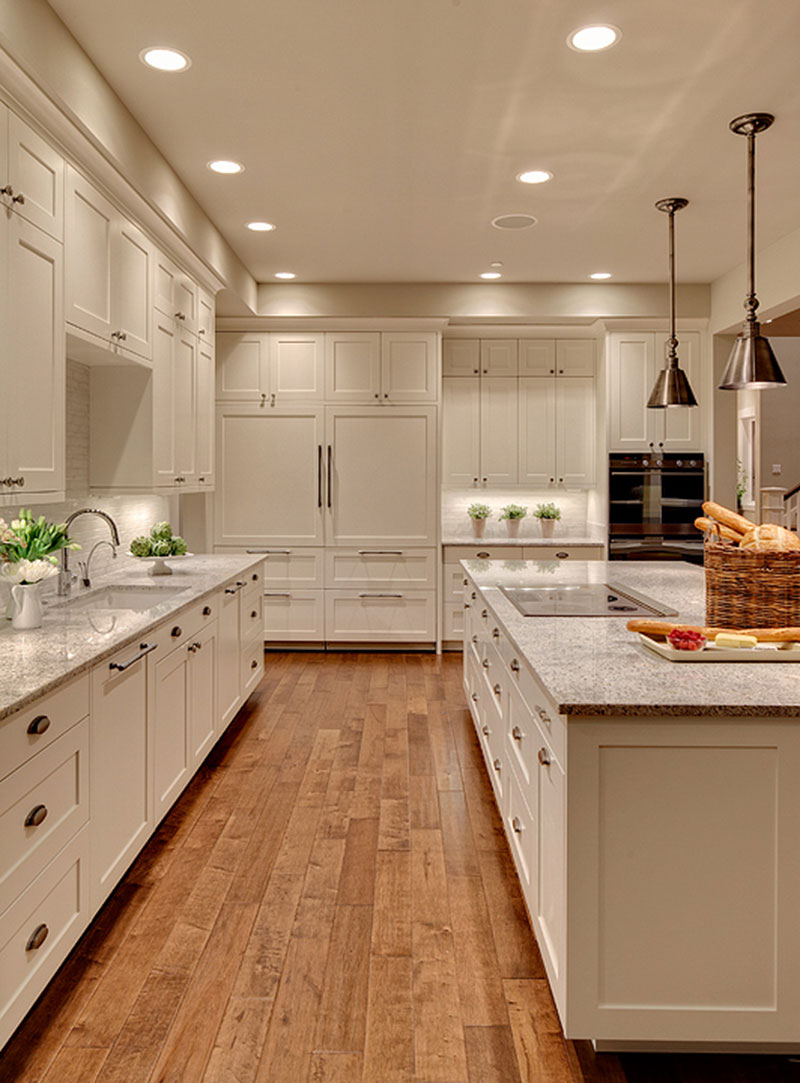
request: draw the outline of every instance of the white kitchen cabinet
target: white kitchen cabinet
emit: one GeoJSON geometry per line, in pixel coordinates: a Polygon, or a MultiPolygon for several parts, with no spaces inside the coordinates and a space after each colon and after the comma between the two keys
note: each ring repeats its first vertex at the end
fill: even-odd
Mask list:
{"type": "Polygon", "coordinates": [[[64,198],[65,162],[61,155],[42,137],[12,111],[0,104],[0,180],[5,206],[58,241],[64,242],[64,198]]]}
{"type": "Polygon", "coordinates": [[[519,376],[536,376],[541,377],[552,376],[556,375],[556,341],[552,339],[531,339],[519,341],[519,376]]]}
{"type": "Polygon", "coordinates": [[[209,340],[198,336],[196,358],[195,400],[194,421],[195,451],[195,474],[197,486],[205,490],[213,490],[215,479],[215,410],[214,399],[215,363],[213,338],[209,340]]]}
{"type": "Polygon", "coordinates": [[[17,503],[36,494],[57,494],[64,489],[65,451],[65,361],[63,291],[63,245],[17,215],[3,215],[0,221],[0,274],[2,278],[2,349],[0,353],[0,377],[3,389],[0,411],[0,502],[17,503]]]}
{"type": "Polygon", "coordinates": [[[438,490],[436,408],[432,406],[382,408],[329,406],[326,410],[326,507],[325,540],[328,545],[384,548],[435,545],[437,538],[437,502],[438,490]]]}
{"type": "Polygon", "coordinates": [[[91,800],[91,890],[92,912],[96,911],[123,874],[151,833],[153,823],[150,765],[152,731],[149,725],[147,695],[147,655],[153,647],[154,640],[142,639],[141,644],[133,643],[94,667],[91,674],[91,759],[90,778],[91,800]]]}
{"type": "Polygon", "coordinates": [[[213,296],[201,288],[198,288],[198,337],[205,340],[207,347],[213,350],[215,337],[215,300],[213,296]]]}
{"type": "Polygon", "coordinates": [[[175,328],[197,335],[200,325],[200,289],[195,281],[162,252],[156,252],[154,259],[154,289],[153,302],[155,309],[174,324],[175,328]]]}
{"type": "Polygon", "coordinates": [[[519,482],[541,488],[557,483],[558,478],[556,437],[557,431],[556,392],[556,377],[542,377],[525,377],[520,379],[518,399],[519,415],[518,429],[519,435],[519,482]]]}
{"type": "Polygon", "coordinates": [[[221,732],[228,724],[263,675],[263,612],[261,607],[262,575],[260,571],[254,571],[242,577],[237,577],[225,585],[218,599],[217,678],[217,732],[221,732]],[[254,623],[247,620],[247,613],[256,607],[259,617],[254,623]]]}
{"type": "Polygon", "coordinates": [[[432,591],[400,590],[381,591],[364,589],[360,591],[325,590],[325,618],[326,640],[330,642],[367,642],[371,641],[415,643],[433,641],[436,635],[436,594],[432,591]]]}
{"type": "Polygon", "coordinates": [[[219,402],[257,402],[266,408],[280,406],[285,403],[322,401],[324,391],[324,336],[320,334],[294,332],[254,333],[220,332],[217,336],[217,378],[216,397],[219,402]]]}
{"type": "Polygon", "coordinates": [[[309,545],[322,545],[324,538],[323,498],[327,465],[324,446],[324,409],[312,405],[262,410],[258,405],[244,404],[238,407],[227,404],[217,407],[217,446],[219,457],[219,474],[215,505],[215,545],[246,548],[309,545]]]}
{"type": "Polygon", "coordinates": [[[442,345],[442,366],[443,376],[450,377],[459,377],[478,376],[480,372],[480,339],[452,339],[444,338],[442,345]]]}
{"type": "Polygon", "coordinates": [[[517,380],[512,377],[448,377],[443,380],[442,453],[442,484],[452,486],[503,485],[516,484],[518,467],[517,462],[517,380]]]}
{"type": "Polygon", "coordinates": [[[153,349],[153,281],[154,249],[146,236],[88,181],[72,168],[67,168],[66,223],[66,320],[71,334],[70,357],[88,363],[110,363],[113,353],[125,361],[151,362],[153,349]]]}
{"type": "Polygon", "coordinates": [[[575,378],[557,380],[555,385],[556,423],[556,438],[555,475],[558,485],[588,487],[596,483],[595,415],[596,407],[594,378],[575,378]]]}
{"type": "Polygon", "coordinates": [[[497,377],[516,377],[518,373],[518,343],[516,339],[481,339],[480,344],[480,367],[482,376],[497,377]]]}
{"type": "Polygon", "coordinates": [[[387,404],[421,402],[435,402],[438,397],[438,337],[435,333],[417,332],[338,332],[325,335],[326,401],[333,403],[380,403],[387,404]]]}
{"type": "Polygon", "coordinates": [[[663,409],[648,409],[646,404],[658,373],[663,366],[668,335],[662,332],[631,331],[611,333],[608,344],[609,444],[612,451],[699,451],[704,447],[702,387],[701,340],[699,332],[678,332],[678,355],[699,403],[696,408],[678,407],[663,409]]]}

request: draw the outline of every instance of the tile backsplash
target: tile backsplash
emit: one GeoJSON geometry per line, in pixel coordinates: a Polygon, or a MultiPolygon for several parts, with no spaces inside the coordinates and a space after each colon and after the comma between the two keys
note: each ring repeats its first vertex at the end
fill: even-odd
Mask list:
{"type": "Polygon", "coordinates": [[[585,490],[570,491],[545,489],[541,490],[516,488],[506,489],[445,489],[442,494],[442,538],[469,536],[473,530],[466,510],[474,502],[489,504],[493,513],[486,523],[484,539],[507,538],[506,526],[499,518],[502,507],[511,503],[528,507],[528,516],[522,521],[519,539],[541,537],[540,527],[532,512],[538,503],[555,503],[561,511],[561,519],[556,522],[553,537],[558,538],[585,536],[592,529],[587,523],[588,498],[585,490]]]}

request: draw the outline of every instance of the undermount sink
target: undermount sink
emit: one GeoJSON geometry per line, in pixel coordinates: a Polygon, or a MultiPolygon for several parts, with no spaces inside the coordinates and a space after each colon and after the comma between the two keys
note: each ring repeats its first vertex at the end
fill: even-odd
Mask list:
{"type": "Polygon", "coordinates": [[[100,588],[83,595],[79,595],[56,603],[51,608],[69,607],[74,610],[125,610],[142,612],[150,609],[182,591],[186,587],[136,586],[119,586],[100,588]]]}

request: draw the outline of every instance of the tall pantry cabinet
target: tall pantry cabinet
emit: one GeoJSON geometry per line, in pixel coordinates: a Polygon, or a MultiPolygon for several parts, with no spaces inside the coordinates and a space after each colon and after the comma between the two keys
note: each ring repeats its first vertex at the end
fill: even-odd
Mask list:
{"type": "Polygon", "coordinates": [[[215,502],[215,549],[264,553],[264,639],[279,642],[433,642],[436,637],[437,454],[438,336],[430,332],[358,332],[338,333],[220,332],[217,336],[217,450],[219,478],[215,502]]]}

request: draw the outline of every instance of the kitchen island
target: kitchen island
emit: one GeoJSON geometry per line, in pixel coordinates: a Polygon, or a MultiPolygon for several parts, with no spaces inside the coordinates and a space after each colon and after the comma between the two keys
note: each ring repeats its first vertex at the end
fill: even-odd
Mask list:
{"type": "Polygon", "coordinates": [[[800,665],[731,663],[675,664],[653,654],[625,626],[624,616],[524,617],[501,588],[611,582],[677,610],[682,623],[704,623],[703,571],[688,565],[616,562],[465,561],[464,685],[489,774],[566,1036],[593,1039],[599,1049],[681,1049],[791,1051],[800,1050],[800,860],[800,665]]]}

